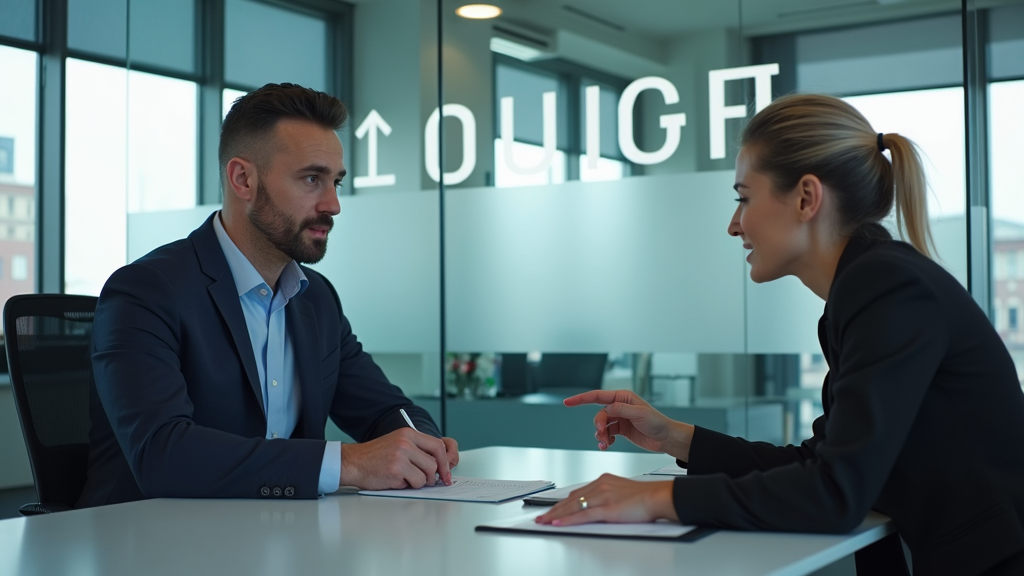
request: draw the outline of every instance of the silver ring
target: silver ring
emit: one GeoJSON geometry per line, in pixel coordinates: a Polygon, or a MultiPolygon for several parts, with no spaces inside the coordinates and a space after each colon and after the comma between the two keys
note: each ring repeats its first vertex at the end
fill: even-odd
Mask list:
{"type": "Polygon", "coordinates": [[[579,499],[580,504],[581,508],[581,511],[587,510],[588,506],[588,504],[585,498],[581,496],[579,499]]]}

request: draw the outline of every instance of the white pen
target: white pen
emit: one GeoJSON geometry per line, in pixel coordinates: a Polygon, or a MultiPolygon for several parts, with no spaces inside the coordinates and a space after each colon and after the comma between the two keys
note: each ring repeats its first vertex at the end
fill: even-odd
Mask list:
{"type": "Polygon", "coordinates": [[[400,410],[401,414],[409,426],[409,427],[418,432],[416,427],[407,413],[402,407],[400,410]]]}
{"type": "MultiPolygon", "coordinates": [[[[404,408],[400,408],[400,412],[403,417],[411,429],[418,432],[416,427],[407,413],[404,408]]],[[[438,480],[440,477],[439,472],[437,476],[438,480]]]]}

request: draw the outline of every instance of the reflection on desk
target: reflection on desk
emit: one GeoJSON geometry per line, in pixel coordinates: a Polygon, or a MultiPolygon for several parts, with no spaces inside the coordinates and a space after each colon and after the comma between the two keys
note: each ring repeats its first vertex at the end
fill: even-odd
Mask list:
{"type": "MultiPolygon", "coordinates": [[[[890,522],[882,516],[871,516],[853,533],[839,536],[719,531],[694,543],[677,543],[561,537],[478,534],[474,526],[524,514],[522,503],[488,504],[363,497],[347,491],[315,501],[156,499],[48,515],[0,521],[0,573],[23,576],[68,574],[104,576],[206,574],[268,575],[340,573],[363,574],[416,574],[422,576],[552,575],[613,573],[775,575],[806,574],[846,556],[890,532],[890,522]]],[[[459,472],[468,476],[524,480],[543,476],[563,485],[591,480],[606,471],[632,477],[669,463],[664,455],[494,447],[463,452],[459,472]]]]}

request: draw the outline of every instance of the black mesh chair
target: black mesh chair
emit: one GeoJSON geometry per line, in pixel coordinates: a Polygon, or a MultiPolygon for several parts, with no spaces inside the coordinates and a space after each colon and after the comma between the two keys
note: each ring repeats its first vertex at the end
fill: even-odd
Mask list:
{"type": "Polygon", "coordinates": [[[88,449],[91,364],[90,353],[91,329],[97,301],[96,297],[52,294],[15,295],[5,304],[3,323],[6,340],[6,350],[15,401],[26,443],[39,503],[22,506],[20,510],[24,516],[70,510],[77,500],[85,483],[88,457],[88,449]]]}

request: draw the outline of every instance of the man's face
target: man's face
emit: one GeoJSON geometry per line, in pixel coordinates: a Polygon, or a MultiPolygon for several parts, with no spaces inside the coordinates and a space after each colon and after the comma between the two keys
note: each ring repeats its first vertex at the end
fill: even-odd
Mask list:
{"type": "Polygon", "coordinates": [[[333,225],[333,216],[341,212],[336,190],[345,174],[341,144],[334,131],[304,120],[284,119],[275,128],[275,150],[260,174],[256,196],[248,214],[250,222],[281,253],[303,264],[316,263],[324,257],[327,245],[327,236],[333,225]]]}

